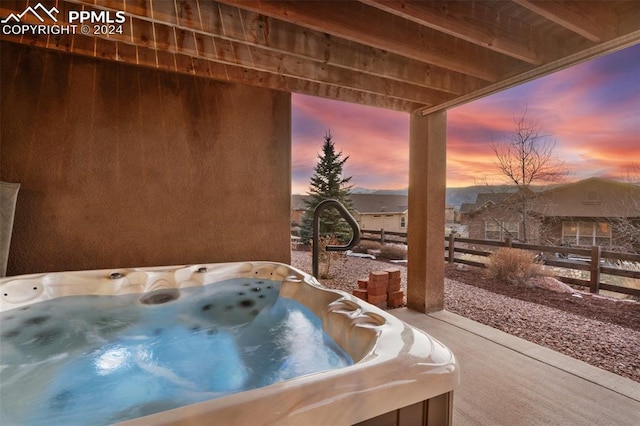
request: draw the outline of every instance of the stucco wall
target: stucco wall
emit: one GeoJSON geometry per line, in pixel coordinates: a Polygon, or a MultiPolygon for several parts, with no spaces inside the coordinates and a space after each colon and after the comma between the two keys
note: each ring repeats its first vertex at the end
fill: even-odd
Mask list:
{"type": "Polygon", "coordinates": [[[31,272],[250,260],[290,261],[290,94],[49,52],[4,42],[1,46],[1,180],[21,183],[7,274],[12,275],[31,272]]]}

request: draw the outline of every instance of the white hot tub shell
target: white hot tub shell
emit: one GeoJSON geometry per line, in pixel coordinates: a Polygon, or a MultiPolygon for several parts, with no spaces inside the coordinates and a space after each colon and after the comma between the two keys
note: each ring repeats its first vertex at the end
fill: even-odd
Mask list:
{"type": "Polygon", "coordinates": [[[354,364],[348,367],[308,375],[262,387],[126,421],[122,425],[197,425],[201,424],[250,425],[260,424],[301,425],[451,424],[453,391],[459,382],[459,370],[454,356],[450,350],[429,335],[406,324],[387,312],[343,292],[325,289],[311,276],[288,265],[270,262],[240,262],[232,263],[47,273],[8,277],[0,279],[0,312],[64,296],[141,294],[163,291],[178,291],[182,288],[215,284],[233,278],[257,278],[281,281],[280,296],[296,300],[306,306],[322,320],[323,329],[353,358],[354,364]]]}

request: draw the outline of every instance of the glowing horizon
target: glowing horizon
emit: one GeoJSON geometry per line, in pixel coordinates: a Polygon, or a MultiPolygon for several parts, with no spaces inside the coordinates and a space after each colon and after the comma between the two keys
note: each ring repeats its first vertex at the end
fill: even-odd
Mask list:
{"type": "MultiPolygon", "coordinates": [[[[640,163],[640,44],[620,51],[592,60],[447,111],[447,187],[460,187],[474,185],[485,178],[494,183],[501,183],[495,167],[495,157],[490,148],[491,140],[498,141],[513,131],[513,120],[527,111],[527,119],[539,122],[543,132],[556,142],[554,153],[569,170],[567,181],[574,181],[594,176],[623,181],[634,166],[640,163]]],[[[331,131],[336,149],[350,158],[345,164],[345,175],[352,176],[353,186],[372,189],[403,189],[408,188],[409,114],[296,94],[292,96],[292,193],[305,193],[326,132],[331,131]]]]}

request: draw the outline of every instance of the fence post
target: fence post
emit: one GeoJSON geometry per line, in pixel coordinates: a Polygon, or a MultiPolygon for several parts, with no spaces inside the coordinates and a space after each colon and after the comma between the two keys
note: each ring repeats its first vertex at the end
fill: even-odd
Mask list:
{"type": "Polygon", "coordinates": [[[590,292],[597,294],[599,293],[600,275],[601,246],[592,246],[591,254],[590,275],[590,292]]]}
{"type": "Polygon", "coordinates": [[[455,235],[452,231],[449,235],[449,239],[448,256],[449,257],[448,262],[451,264],[455,263],[454,262],[455,248],[455,235]]]}
{"type": "Polygon", "coordinates": [[[381,229],[380,236],[381,234],[380,239],[381,245],[384,245],[385,241],[385,238],[384,229],[381,229]]]}
{"type": "Polygon", "coordinates": [[[505,247],[510,248],[512,247],[512,241],[510,236],[508,236],[504,238],[505,247]]]}

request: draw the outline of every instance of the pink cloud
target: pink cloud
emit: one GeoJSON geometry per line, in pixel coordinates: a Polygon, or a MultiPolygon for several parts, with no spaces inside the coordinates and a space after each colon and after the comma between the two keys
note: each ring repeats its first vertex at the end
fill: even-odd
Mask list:
{"type": "MultiPolygon", "coordinates": [[[[631,161],[640,162],[640,128],[640,47],[633,47],[456,108],[447,111],[447,178],[449,186],[474,185],[480,177],[496,178],[495,156],[491,150],[491,142],[501,142],[514,129],[514,120],[526,110],[528,119],[538,121],[543,134],[556,141],[555,153],[564,162],[571,173],[570,180],[592,176],[612,177],[624,175],[631,161]]],[[[345,174],[353,176],[353,185],[372,188],[402,188],[408,186],[409,118],[407,114],[305,96],[293,95],[292,100],[294,113],[293,140],[293,186],[306,188],[326,131],[330,128],[337,148],[350,157],[345,166],[345,174]]]]}
{"type": "MultiPolygon", "coordinates": [[[[409,115],[407,114],[305,96],[293,95],[292,100],[292,107],[302,115],[302,120],[312,118],[317,125],[313,125],[313,132],[294,132],[292,154],[294,171],[304,169],[310,178],[317,160],[317,155],[321,150],[325,132],[330,130],[336,149],[349,157],[344,168],[345,175],[352,176],[352,183],[356,186],[372,188],[400,188],[408,186],[408,151],[409,115]]],[[[293,181],[294,191],[298,188],[308,189],[308,177],[305,182],[293,181]]]]}

